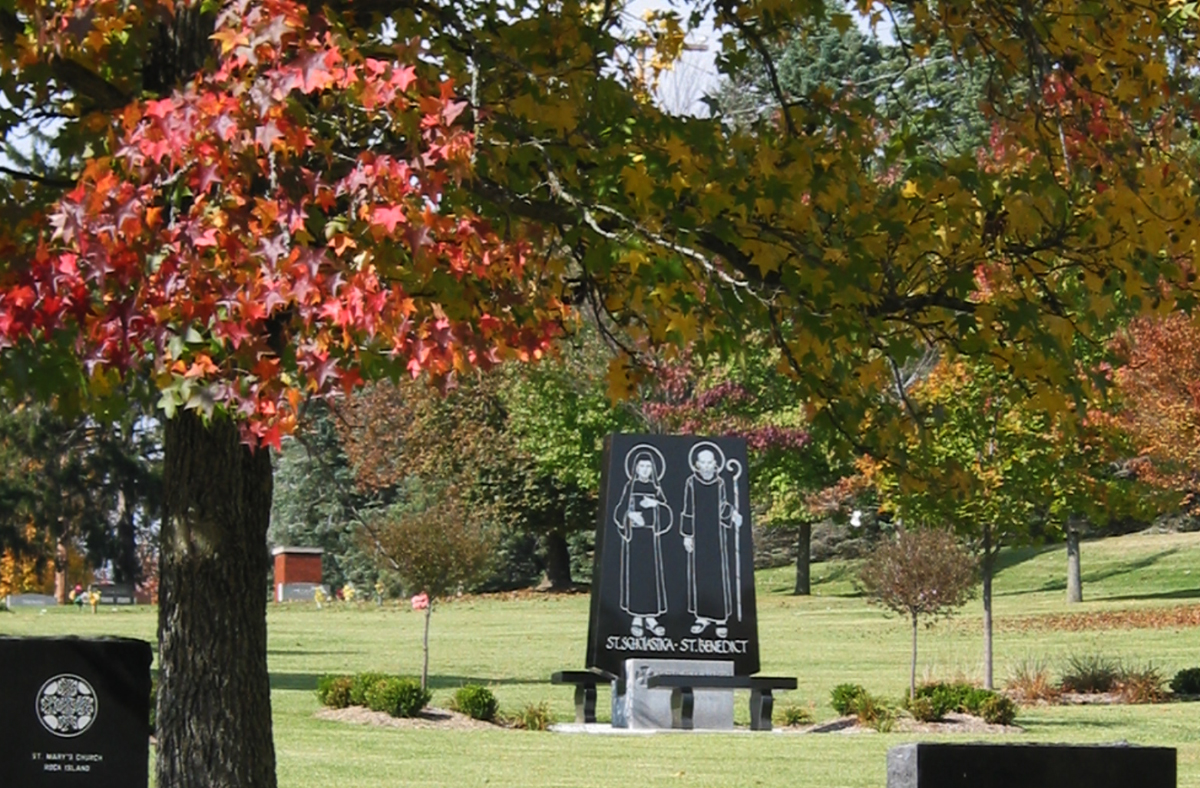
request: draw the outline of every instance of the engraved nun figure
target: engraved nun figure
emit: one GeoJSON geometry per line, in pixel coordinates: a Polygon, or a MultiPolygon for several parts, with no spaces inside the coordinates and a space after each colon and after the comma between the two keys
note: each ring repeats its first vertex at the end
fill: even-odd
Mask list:
{"type": "Polygon", "coordinates": [[[661,479],[665,469],[664,458],[654,447],[642,444],[632,448],[626,457],[627,481],[613,513],[614,520],[622,539],[620,574],[620,608],[631,616],[630,634],[639,638],[647,632],[657,636],[665,635],[665,629],[657,620],[668,608],[663,562],[661,536],[672,528],[673,514],[661,487],[661,479]]]}

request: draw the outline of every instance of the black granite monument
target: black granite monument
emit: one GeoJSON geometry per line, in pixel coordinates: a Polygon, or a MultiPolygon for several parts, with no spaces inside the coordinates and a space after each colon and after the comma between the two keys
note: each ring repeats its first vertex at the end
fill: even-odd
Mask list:
{"type": "Polygon", "coordinates": [[[148,758],[151,646],[145,641],[120,638],[24,638],[0,637],[0,672],[5,682],[0,704],[0,784],[23,788],[145,788],[148,782],[148,758]]]}
{"type": "Polygon", "coordinates": [[[1090,788],[1175,788],[1177,779],[1176,752],[1174,748],[1133,746],[1127,744],[1105,745],[1039,743],[980,743],[919,742],[892,747],[887,754],[887,788],[1062,788],[1066,786],[1086,786],[1090,788]]]}
{"type": "Polygon", "coordinates": [[[611,435],[605,441],[586,665],[619,676],[626,660],[634,658],[733,661],[735,675],[748,676],[760,670],[745,441],[739,439],[654,435],[611,435]]]}

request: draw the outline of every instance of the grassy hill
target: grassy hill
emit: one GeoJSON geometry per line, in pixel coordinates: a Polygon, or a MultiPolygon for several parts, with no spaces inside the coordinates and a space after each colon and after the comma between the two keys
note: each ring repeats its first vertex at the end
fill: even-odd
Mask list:
{"type": "MultiPolygon", "coordinates": [[[[485,732],[378,729],[317,720],[313,689],[320,674],[380,670],[414,675],[419,672],[422,617],[401,603],[378,608],[372,605],[273,606],[269,621],[275,731],[281,786],[300,788],[453,785],[476,786],[875,786],[884,786],[886,750],[916,736],[903,734],[817,735],[766,734],[622,737],[551,734],[497,729],[485,732]]],[[[1065,550],[1061,547],[1006,550],[995,586],[997,685],[1018,665],[1040,662],[1057,671],[1070,657],[1097,654],[1138,665],[1154,664],[1168,679],[1178,668],[1200,665],[1200,630],[1194,608],[1200,605],[1200,534],[1132,535],[1083,543],[1084,604],[1065,604],[1065,550]]],[[[789,699],[812,704],[819,718],[832,718],[828,691],[839,682],[854,681],[877,693],[898,698],[906,687],[910,632],[904,622],[866,604],[853,590],[853,565],[833,562],[813,566],[814,595],[791,597],[792,569],[785,567],[758,573],[759,628],[765,674],[798,676],[800,687],[789,699]]],[[[557,719],[569,720],[573,713],[570,688],[550,686],[547,679],[553,670],[583,667],[588,609],[587,595],[520,594],[456,599],[437,607],[431,629],[431,670],[435,705],[445,705],[454,689],[469,680],[490,684],[505,711],[546,700],[557,719]]],[[[1140,743],[1179,747],[1179,786],[1200,788],[1200,703],[1023,708],[1016,721],[1027,731],[1018,740],[1140,743]]],[[[96,615],[71,609],[0,614],[0,634],[120,634],[154,640],[156,621],[153,609],[102,610],[96,615]]],[[[921,631],[919,674],[931,678],[978,678],[981,659],[980,603],[976,599],[953,618],[921,631]]],[[[744,697],[736,702],[740,722],[747,719],[744,697]]]]}

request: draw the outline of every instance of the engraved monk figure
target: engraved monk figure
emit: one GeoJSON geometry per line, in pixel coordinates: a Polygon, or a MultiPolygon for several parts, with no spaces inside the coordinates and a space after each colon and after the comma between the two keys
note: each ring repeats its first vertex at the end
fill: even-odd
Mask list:
{"type": "Polygon", "coordinates": [[[622,541],[620,575],[620,608],[631,616],[631,635],[640,637],[647,631],[658,636],[665,635],[665,629],[656,619],[668,611],[661,538],[672,526],[673,514],[659,483],[661,473],[656,471],[654,459],[648,451],[641,451],[634,455],[631,475],[626,484],[613,514],[622,541]]]}
{"type": "Polygon", "coordinates": [[[688,610],[696,619],[690,630],[692,634],[700,634],[714,623],[717,637],[727,637],[727,621],[733,610],[734,546],[731,541],[736,538],[736,528],[741,525],[742,517],[729,503],[724,479],[719,475],[721,464],[712,447],[694,453],[691,465],[693,472],[685,482],[683,507],[681,513],[680,531],[688,557],[688,610]]]}

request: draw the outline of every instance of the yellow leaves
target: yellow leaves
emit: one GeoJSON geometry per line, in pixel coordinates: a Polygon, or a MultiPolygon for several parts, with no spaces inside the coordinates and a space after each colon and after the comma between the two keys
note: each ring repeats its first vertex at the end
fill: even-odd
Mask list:
{"type": "Polygon", "coordinates": [[[629,399],[636,384],[636,379],[629,358],[623,354],[610,359],[606,376],[607,388],[607,395],[611,403],[618,403],[629,399]]]}
{"type": "Polygon", "coordinates": [[[637,162],[634,166],[626,165],[621,172],[626,192],[632,194],[643,204],[648,202],[654,191],[654,185],[646,169],[644,162],[637,162]]]}
{"type": "Polygon", "coordinates": [[[636,274],[639,267],[649,262],[647,257],[642,251],[634,249],[627,252],[622,256],[622,260],[629,265],[630,274],[636,274]]]}
{"type": "Polygon", "coordinates": [[[788,254],[787,250],[776,244],[755,240],[747,240],[744,244],[744,248],[751,258],[753,263],[764,277],[773,272],[780,270],[782,262],[787,258],[788,254]]]}
{"type": "Polygon", "coordinates": [[[901,190],[901,195],[906,199],[914,199],[920,197],[920,192],[916,183],[911,180],[907,180],[901,190]]]}
{"type": "Polygon", "coordinates": [[[549,102],[542,107],[541,119],[549,125],[562,133],[567,134],[577,127],[577,108],[574,102],[570,100],[557,100],[549,102]]]}
{"type": "Polygon", "coordinates": [[[225,28],[211,35],[210,39],[218,42],[220,46],[220,51],[221,55],[226,55],[237,47],[248,45],[250,38],[250,28],[237,29],[229,28],[225,28]]]}
{"type": "Polygon", "coordinates": [[[676,312],[671,315],[666,328],[667,332],[677,332],[679,336],[679,340],[685,344],[689,343],[698,336],[698,321],[697,316],[693,313],[686,313],[676,312]]]}
{"type": "Polygon", "coordinates": [[[692,158],[692,151],[681,138],[676,135],[672,134],[667,140],[664,147],[668,155],[669,161],[672,165],[677,165],[691,162],[692,158]]]}

